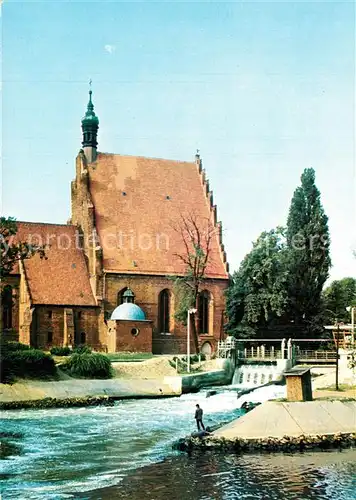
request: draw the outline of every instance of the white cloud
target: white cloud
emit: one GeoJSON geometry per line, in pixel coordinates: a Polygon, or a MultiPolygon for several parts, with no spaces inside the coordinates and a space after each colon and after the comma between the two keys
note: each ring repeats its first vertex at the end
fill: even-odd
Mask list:
{"type": "Polygon", "coordinates": [[[110,44],[106,44],[104,47],[105,51],[106,51],[110,54],[112,54],[116,49],[115,45],[110,44]]]}

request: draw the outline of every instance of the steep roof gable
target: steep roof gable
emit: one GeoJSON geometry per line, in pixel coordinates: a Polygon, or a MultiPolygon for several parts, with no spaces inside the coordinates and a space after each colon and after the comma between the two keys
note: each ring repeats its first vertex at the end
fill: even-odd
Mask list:
{"type": "Polygon", "coordinates": [[[183,219],[192,213],[203,231],[208,220],[216,232],[211,241],[211,249],[206,273],[207,277],[228,278],[226,257],[221,241],[221,228],[216,222],[216,208],[212,203],[212,196],[199,162],[187,162],[99,153],[96,162],[88,166],[90,191],[95,209],[95,222],[103,252],[104,269],[108,271],[135,274],[178,275],[186,272],[186,267],[178,255],[186,255],[186,248],[177,227],[183,219]]]}
{"type": "Polygon", "coordinates": [[[39,255],[35,255],[31,258],[24,261],[24,268],[33,305],[34,304],[92,306],[96,305],[90,284],[89,276],[83,251],[79,247],[75,226],[25,222],[18,222],[16,240],[36,244],[45,245],[45,258],[41,259],[39,255]]]}

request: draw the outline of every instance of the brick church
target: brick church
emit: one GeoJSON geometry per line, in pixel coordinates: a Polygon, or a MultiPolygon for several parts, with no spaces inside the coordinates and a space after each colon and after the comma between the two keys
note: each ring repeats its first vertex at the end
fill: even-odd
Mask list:
{"type": "Polygon", "coordinates": [[[217,220],[217,212],[199,154],[190,162],[102,153],[97,151],[98,118],[95,113],[90,90],[87,110],[82,120],[83,146],[76,158],[74,179],[71,184],[71,218],[66,225],[42,223],[18,222],[17,240],[45,245],[45,260],[38,255],[18,263],[10,276],[2,293],[2,330],[7,337],[42,348],[86,343],[101,351],[146,351],[156,353],[181,353],[186,351],[186,327],[175,319],[177,304],[173,278],[187,274],[187,260],[192,251],[181,227],[189,234],[189,227],[183,224],[194,213],[194,221],[203,233],[208,224],[213,229],[203,283],[199,291],[195,321],[200,346],[203,352],[210,353],[223,334],[225,300],[224,292],[228,284],[228,266],[222,240],[221,224],[217,220]]]}

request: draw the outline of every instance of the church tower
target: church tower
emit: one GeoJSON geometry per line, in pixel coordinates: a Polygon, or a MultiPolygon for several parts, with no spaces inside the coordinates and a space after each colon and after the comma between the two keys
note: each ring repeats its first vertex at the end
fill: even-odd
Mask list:
{"type": "Polygon", "coordinates": [[[87,106],[87,110],[81,122],[82,126],[82,130],[83,136],[82,144],[85,156],[88,163],[92,163],[96,160],[97,148],[97,134],[99,126],[99,120],[94,111],[94,106],[92,102],[92,89],[89,92],[89,101],[87,106]]]}

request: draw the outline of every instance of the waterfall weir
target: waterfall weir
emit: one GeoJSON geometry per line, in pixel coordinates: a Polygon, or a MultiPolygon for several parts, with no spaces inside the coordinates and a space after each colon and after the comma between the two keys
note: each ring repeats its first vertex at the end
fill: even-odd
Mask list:
{"type": "Polygon", "coordinates": [[[232,381],[232,385],[239,386],[243,388],[247,388],[256,387],[275,381],[279,380],[282,375],[283,371],[281,367],[276,364],[264,364],[247,364],[236,366],[232,381]]]}

